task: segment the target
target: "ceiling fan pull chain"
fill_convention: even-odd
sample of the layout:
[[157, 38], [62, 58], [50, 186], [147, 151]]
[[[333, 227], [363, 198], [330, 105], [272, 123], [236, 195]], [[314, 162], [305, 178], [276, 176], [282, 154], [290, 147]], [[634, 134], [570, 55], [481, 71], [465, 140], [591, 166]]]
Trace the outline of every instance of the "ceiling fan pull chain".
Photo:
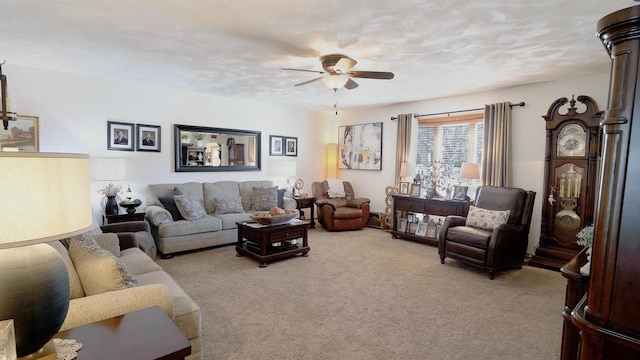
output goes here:
[[334, 109], [336, 113], [336, 117], [338, 115], [337, 104], [337, 89], [333, 89], [334, 91]]

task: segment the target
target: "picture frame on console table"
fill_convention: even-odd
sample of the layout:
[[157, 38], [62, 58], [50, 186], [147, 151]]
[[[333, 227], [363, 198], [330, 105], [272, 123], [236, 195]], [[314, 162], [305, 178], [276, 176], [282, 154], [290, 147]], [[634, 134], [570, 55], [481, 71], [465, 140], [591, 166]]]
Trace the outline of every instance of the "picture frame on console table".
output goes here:
[[400, 218], [399, 220], [398, 218], [398, 227], [397, 231], [406, 233], [407, 231], [408, 220], [404, 218]]
[[419, 184], [412, 183], [410, 187], [410, 197], [420, 197], [421, 193], [421, 185]]
[[461, 186], [455, 185], [453, 191], [452, 200], [465, 201], [467, 196], [468, 186]]
[[137, 140], [137, 146], [136, 150], [140, 151], [161, 152], [161, 126], [148, 125], [140, 124], [136, 124]]
[[399, 194], [402, 195], [408, 195], [409, 193], [409, 187], [410, 183], [408, 182], [400, 182], [399, 190]]
[[0, 127], [0, 150], [5, 151], [34, 152], [39, 152], [39, 117], [35, 116], [23, 115], [18, 114], [16, 121], [9, 121], [9, 125], [8, 130], [4, 130], [4, 128]]
[[420, 236], [424, 237], [426, 236], [427, 228], [427, 223], [423, 222], [419, 222], [415, 233], [416, 236]]

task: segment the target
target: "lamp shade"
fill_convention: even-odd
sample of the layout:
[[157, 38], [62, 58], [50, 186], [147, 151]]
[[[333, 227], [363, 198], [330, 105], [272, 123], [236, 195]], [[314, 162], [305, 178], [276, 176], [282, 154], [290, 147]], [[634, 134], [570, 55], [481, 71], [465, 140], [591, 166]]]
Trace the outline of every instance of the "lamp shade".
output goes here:
[[460, 178], [471, 180], [474, 179], [480, 179], [480, 166], [478, 163], [474, 163], [464, 162], [466, 163], [462, 163], [460, 174]]
[[282, 160], [280, 161], [272, 161], [270, 164], [270, 174], [273, 176], [277, 176], [292, 177], [296, 176], [297, 170], [297, 166], [295, 161]]
[[50, 241], [79, 234], [89, 229], [93, 219], [90, 194], [89, 159], [88, 155], [45, 153], [9, 152], [0, 154], [0, 170], [3, 174], [0, 178], [0, 248], [6, 248]]
[[349, 76], [348, 75], [340, 74], [336, 74], [332, 75], [328, 74], [325, 74], [322, 79], [325, 84], [326, 85], [330, 88], [336, 90], [344, 87], [348, 80], [349, 80]]
[[400, 171], [399, 176], [401, 177], [405, 177], [409, 176], [409, 163], [405, 162], [402, 162], [400, 167]]
[[95, 179], [103, 181], [111, 181], [126, 180], [126, 160], [122, 158], [94, 158], [95, 172]]

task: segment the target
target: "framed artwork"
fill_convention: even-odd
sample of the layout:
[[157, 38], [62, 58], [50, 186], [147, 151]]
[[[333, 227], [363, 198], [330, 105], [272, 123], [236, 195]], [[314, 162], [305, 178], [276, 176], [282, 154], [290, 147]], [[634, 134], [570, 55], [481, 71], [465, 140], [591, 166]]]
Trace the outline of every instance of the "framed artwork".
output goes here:
[[425, 191], [425, 198], [434, 198], [436, 194], [434, 189], [432, 187], [428, 187]]
[[[272, 156], [283, 156], [284, 154], [284, 137], [282, 136], [270, 135], [269, 138], [270, 141], [269, 146], [269, 155]], [[297, 148], [296, 149], [296, 155], [297, 153]], [[297, 146], [297, 142], [296, 145]]]
[[298, 149], [297, 144], [297, 137], [285, 137], [285, 155], [288, 156], [297, 156]]
[[407, 230], [408, 220], [404, 218], [400, 218], [399, 220], [398, 218], [398, 227], [397, 231], [402, 232], [406, 232]]
[[459, 186], [455, 185], [454, 188], [453, 192], [452, 199], [455, 200], [465, 201], [466, 199], [468, 187], [466, 186]]
[[420, 236], [426, 236], [427, 228], [427, 223], [421, 222], [419, 223], [418, 223], [415, 235]]
[[413, 183], [411, 184], [410, 185], [410, 197], [420, 197], [421, 191], [421, 186], [422, 185]]
[[408, 182], [400, 182], [399, 193], [399, 194], [404, 195], [408, 195], [409, 193], [409, 187], [410, 183]]
[[161, 152], [161, 126], [148, 125], [140, 124], [136, 124], [137, 141], [136, 145], [136, 151], [146, 151]]
[[130, 123], [126, 123], [109, 121], [107, 123], [108, 130], [107, 134], [108, 142], [108, 150], [133, 151], [134, 149], [133, 145], [135, 140], [134, 124]]
[[437, 234], [437, 225], [434, 223], [429, 223], [427, 224], [426, 233], [426, 237], [431, 238], [436, 238]]
[[17, 115], [17, 119], [14, 121], [9, 121], [9, 126], [7, 130], [0, 126], [0, 145], [3, 151], [37, 152], [39, 151], [39, 119], [37, 116]]
[[338, 137], [338, 169], [367, 170], [374, 170], [381, 171], [382, 157], [382, 134], [383, 122], [344, 126], [339, 126]]

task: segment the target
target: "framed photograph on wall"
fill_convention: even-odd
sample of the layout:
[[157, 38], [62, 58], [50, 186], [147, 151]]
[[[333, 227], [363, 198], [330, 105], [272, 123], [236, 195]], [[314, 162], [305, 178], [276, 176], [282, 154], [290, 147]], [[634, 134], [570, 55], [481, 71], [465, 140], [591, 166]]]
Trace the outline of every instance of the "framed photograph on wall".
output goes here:
[[410, 183], [408, 182], [400, 182], [399, 193], [401, 195], [408, 195], [409, 193], [409, 187]]
[[297, 156], [298, 152], [297, 139], [297, 137], [285, 137], [285, 155], [288, 156]]
[[467, 196], [468, 187], [466, 186], [456, 186], [458, 185], [454, 186], [453, 192], [452, 199], [455, 200], [465, 201]]
[[338, 169], [367, 170], [375, 170], [380, 171], [382, 162], [382, 134], [383, 122], [345, 126], [340, 126], [338, 130]]
[[422, 185], [413, 183], [411, 184], [410, 185], [410, 197], [420, 197], [421, 193], [421, 186]]
[[161, 152], [161, 126], [148, 125], [140, 124], [136, 124], [137, 142], [136, 151], [144, 151]]
[[0, 126], [0, 146], [2, 151], [39, 152], [39, 119], [37, 116], [17, 115], [17, 120], [13, 121], [9, 121], [9, 126], [7, 130]]
[[120, 122], [108, 121], [107, 123], [108, 131], [107, 135], [108, 141], [108, 150], [133, 151], [135, 147], [133, 147], [135, 140], [134, 124], [130, 123], [124, 123]]
[[282, 136], [270, 135], [269, 138], [270, 141], [269, 146], [269, 155], [272, 156], [283, 156], [284, 154], [284, 137]]

